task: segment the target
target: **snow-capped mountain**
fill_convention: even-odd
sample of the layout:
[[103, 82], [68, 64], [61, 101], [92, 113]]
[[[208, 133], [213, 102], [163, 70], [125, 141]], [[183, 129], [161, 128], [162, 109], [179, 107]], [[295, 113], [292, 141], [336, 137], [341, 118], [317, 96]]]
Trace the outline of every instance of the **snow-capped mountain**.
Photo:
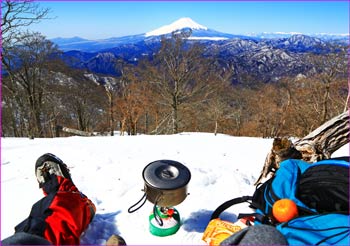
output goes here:
[[190, 18], [186, 17], [182, 18], [180, 18], [180, 19], [174, 22], [169, 25], [166, 25], [152, 31], [145, 33], [146, 38], [147, 37], [152, 36], [158, 36], [166, 34], [170, 34], [170, 33], [178, 31], [183, 29], [188, 28], [192, 30], [208, 30], [208, 28], [204, 26], [197, 23]]
[[323, 33], [305, 34], [297, 32], [264, 32], [260, 33], [250, 33], [246, 35], [253, 38], [262, 39], [276, 39], [289, 38], [293, 36], [301, 35], [308, 36], [321, 39], [324, 41], [334, 41], [336, 40], [348, 43], [349, 39], [349, 34], [346, 33], [342, 34]]
[[145, 37], [151, 37], [171, 34], [171, 33], [183, 30], [191, 30], [191, 36], [188, 38], [191, 40], [214, 40], [212, 41], [224, 40], [232, 38], [237, 37], [237, 35], [235, 35], [219, 32], [208, 28], [194, 21], [191, 18], [185, 17], [174, 22], [169, 25], [166, 25], [152, 31], [145, 33]]

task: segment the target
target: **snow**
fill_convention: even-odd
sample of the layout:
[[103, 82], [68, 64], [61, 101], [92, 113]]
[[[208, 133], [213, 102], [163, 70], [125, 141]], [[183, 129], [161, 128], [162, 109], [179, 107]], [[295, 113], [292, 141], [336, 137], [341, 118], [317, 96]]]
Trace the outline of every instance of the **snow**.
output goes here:
[[187, 39], [192, 40], [210, 40], [215, 41], [228, 40], [228, 38], [222, 37], [190, 37]]
[[[272, 145], [272, 139], [237, 137], [204, 133], [180, 133], [182, 134], [153, 136], [148, 135], [103, 137], [73, 137], [46, 139], [1, 138], [2, 150], [1, 181], [1, 240], [13, 234], [15, 226], [29, 215], [32, 204], [44, 196], [39, 188], [34, 173], [34, 164], [37, 158], [47, 152], [54, 153], [64, 161], [69, 166], [75, 185], [94, 202], [97, 208], [97, 214], [87, 230], [81, 239], [81, 244], [104, 244], [112, 234], [120, 234], [129, 245], [205, 245], [201, 238], [213, 211], [224, 202], [232, 198], [244, 195], [251, 195], [255, 188], [253, 184], [259, 176], [266, 156]], [[148, 228], [148, 218], [154, 205], [148, 201], [145, 205], [133, 214], [128, 213], [128, 208], [141, 198], [144, 182], [142, 178], [142, 172], [145, 166], [151, 162], [159, 159], [170, 159], [178, 161], [188, 167], [192, 175], [188, 188], [189, 196], [180, 204], [175, 207], [180, 213], [182, 220], [182, 224], [179, 230], [175, 235], [164, 237], [159, 237], [151, 235]], [[239, 212], [249, 212], [248, 204], [241, 204], [230, 208], [223, 214], [223, 218], [234, 222]], [[343, 156], [349, 154], [349, 144], [336, 151], [333, 156]]]
[[207, 27], [201, 25], [197, 23], [190, 18], [186, 17], [182, 18], [180, 18], [180, 19], [168, 25], [166, 25], [152, 31], [146, 33], [145, 35], [146, 37], [153, 36], [157, 36], [171, 33], [175, 31], [180, 30], [184, 28], [189, 28], [193, 30], [207, 30]]

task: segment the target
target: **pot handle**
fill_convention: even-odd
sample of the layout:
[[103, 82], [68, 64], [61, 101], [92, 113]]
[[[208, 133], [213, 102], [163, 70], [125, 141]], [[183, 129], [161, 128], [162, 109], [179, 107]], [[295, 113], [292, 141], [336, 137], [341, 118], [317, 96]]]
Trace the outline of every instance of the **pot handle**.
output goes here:
[[[130, 213], [132, 213], [138, 210], [139, 209], [145, 204], [146, 200], [146, 193], [144, 193], [144, 194], [140, 200], [129, 208], [128, 211]], [[141, 204], [141, 205], [138, 204], [142, 203]]]
[[160, 194], [157, 198], [155, 204], [154, 202], [153, 210], [153, 214], [156, 221], [160, 226], [163, 226], [163, 222], [159, 214], [157, 207], [158, 200], [161, 196]]

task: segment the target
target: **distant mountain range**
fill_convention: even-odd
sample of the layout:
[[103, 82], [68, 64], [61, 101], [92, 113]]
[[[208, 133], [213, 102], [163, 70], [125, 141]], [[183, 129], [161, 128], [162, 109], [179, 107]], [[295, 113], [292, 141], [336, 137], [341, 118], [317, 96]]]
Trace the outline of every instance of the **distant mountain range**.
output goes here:
[[[79, 37], [65, 38], [55, 38], [51, 39], [52, 42], [58, 45], [61, 50], [65, 51], [76, 50], [88, 52], [97, 52], [103, 50], [117, 47], [121, 45], [138, 43], [142, 41], [147, 42], [158, 40], [161, 35], [165, 35], [188, 28], [192, 30], [191, 37], [188, 39], [197, 40], [221, 41], [235, 38], [259, 40], [264, 39], [274, 39], [289, 38], [295, 35], [304, 35], [300, 33], [264, 33], [244, 35], [230, 34], [217, 31], [206, 27], [197, 23], [189, 18], [182, 18], [168, 25], [166, 25], [149, 32], [141, 34], [118, 37], [114, 37], [106, 39], [92, 40], [84, 39]], [[342, 42], [349, 42], [349, 35], [345, 34], [344, 35], [336, 34], [311, 34], [307, 36], [323, 39], [324, 41], [335, 40]]]
[[217, 54], [223, 63], [222, 66], [231, 67], [235, 72], [237, 81], [240, 73], [248, 73], [258, 77], [265, 81], [272, 81], [286, 75], [297, 76], [306, 76], [310, 70], [309, 64], [306, 64], [302, 57], [306, 52], [322, 53], [329, 52], [329, 48], [331, 44], [347, 45], [349, 41], [349, 35], [339, 35], [323, 34], [307, 35], [292, 33], [267, 33], [244, 35], [237, 35], [220, 32], [206, 27], [197, 23], [189, 18], [182, 18], [174, 22], [149, 32], [141, 34], [97, 40], [89, 40], [78, 37], [68, 38], [57, 38], [50, 40], [58, 45], [60, 49], [64, 51], [62, 58], [72, 67], [88, 69], [90, 72], [111, 75], [119, 75], [119, 71], [115, 69], [117, 60], [122, 59], [127, 62], [132, 63], [136, 63], [141, 57], [150, 56], [160, 47], [160, 40], [163, 35], [169, 35], [174, 32], [185, 30], [191, 30], [191, 35], [188, 39], [192, 42], [201, 42], [205, 47], [205, 55]]
[[102, 50], [109, 49], [117, 47], [121, 45], [130, 44], [135, 44], [141, 42], [147, 43], [152, 42], [159, 41], [161, 36], [170, 34], [173, 32], [179, 31], [185, 29], [191, 29], [192, 33], [190, 39], [199, 40], [210, 40], [214, 41], [221, 40], [225, 40], [233, 38], [248, 38], [248, 36], [236, 35], [219, 32], [208, 28], [198, 24], [189, 18], [182, 18], [169, 25], [167, 25], [146, 33], [134, 35], [119, 37], [114, 37], [106, 39], [95, 40], [91, 40], [85, 39], [79, 37], [67, 38], [57, 38], [51, 39], [52, 42], [58, 45], [61, 50], [65, 51], [76, 50], [88, 52], [97, 52]]

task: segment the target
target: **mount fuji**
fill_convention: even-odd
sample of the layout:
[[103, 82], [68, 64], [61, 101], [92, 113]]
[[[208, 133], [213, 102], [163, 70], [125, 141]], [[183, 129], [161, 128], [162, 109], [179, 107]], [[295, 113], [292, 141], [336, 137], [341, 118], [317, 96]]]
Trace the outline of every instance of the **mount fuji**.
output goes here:
[[193, 30], [208, 30], [208, 28], [199, 24], [195, 22], [190, 18], [186, 17], [184, 17], [168, 25], [163, 26], [157, 29], [146, 33], [145, 35], [146, 37], [151, 36], [157, 36], [172, 33], [172, 32], [187, 28], [189, 28]]
[[168, 35], [174, 32], [179, 32], [183, 30], [191, 30], [191, 35], [188, 39], [197, 40], [211, 40], [216, 41], [221, 40], [225, 40], [236, 37], [242, 37], [242, 36], [224, 33], [213, 30], [206, 27], [197, 23], [190, 18], [186, 17], [180, 19], [168, 25], [166, 25], [152, 31], [145, 33], [145, 37]]

